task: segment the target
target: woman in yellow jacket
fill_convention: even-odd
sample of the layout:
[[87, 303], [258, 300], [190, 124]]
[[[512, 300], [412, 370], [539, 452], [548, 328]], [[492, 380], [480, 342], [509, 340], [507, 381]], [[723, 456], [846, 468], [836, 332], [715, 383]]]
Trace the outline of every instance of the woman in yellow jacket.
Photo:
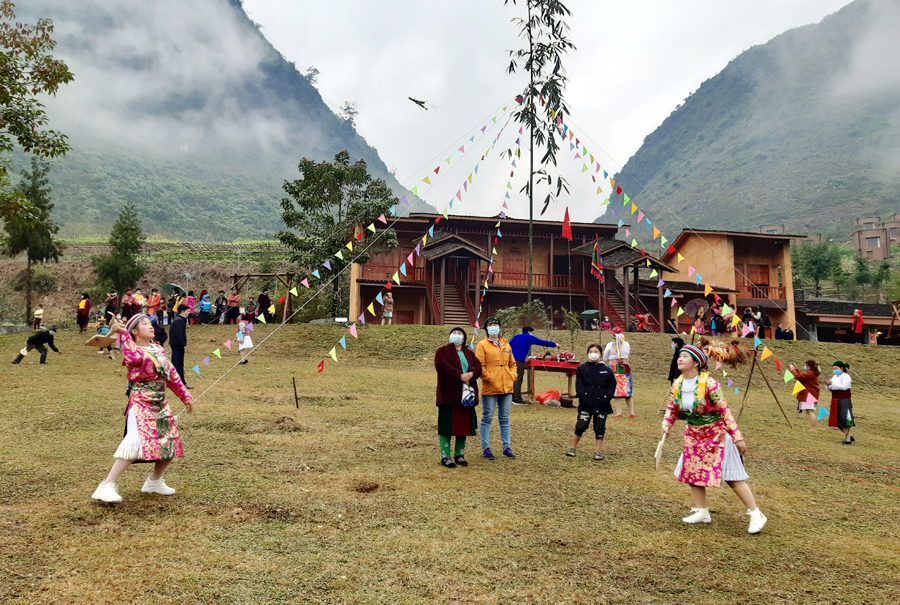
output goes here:
[[509, 342], [500, 336], [500, 321], [494, 317], [489, 317], [486, 322], [487, 337], [478, 343], [476, 350], [476, 356], [482, 366], [482, 387], [481, 396], [483, 409], [480, 427], [480, 439], [484, 459], [493, 460], [494, 456], [489, 447], [490, 430], [495, 408], [497, 408], [503, 449], [502, 456], [509, 458], [516, 458], [511, 449], [509, 418], [512, 403], [513, 387], [516, 377], [516, 364]]

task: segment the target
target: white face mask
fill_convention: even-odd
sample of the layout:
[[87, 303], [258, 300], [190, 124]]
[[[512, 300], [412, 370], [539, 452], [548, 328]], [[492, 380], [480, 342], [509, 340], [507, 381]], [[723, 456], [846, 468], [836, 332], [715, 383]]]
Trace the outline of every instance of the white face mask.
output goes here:
[[600, 361], [599, 360], [601, 356], [600, 353], [594, 352], [590, 352], [592, 353], [588, 353], [588, 357], [589, 361], [594, 362]]
[[457, 347], [463, 343], [464, 337], [458, 333], [454, 333], [449, 336], [449, 342]]
[[488, 335], [491, 336], [498, 336], [500, 332], [500, 327], [495, 325], [492, 325], [487, 328]]

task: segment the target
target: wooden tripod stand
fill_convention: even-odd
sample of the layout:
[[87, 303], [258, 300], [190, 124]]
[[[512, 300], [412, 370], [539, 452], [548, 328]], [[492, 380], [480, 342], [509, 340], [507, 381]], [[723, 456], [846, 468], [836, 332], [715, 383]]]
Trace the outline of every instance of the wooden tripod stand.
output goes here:
[[[753, 356], [753, 360], [742, 400], [741, 406], [737, 416], [737, 420], [740, 420], [741, 415], [748, 400], [750, 386], [754, 371], [758, 364], [758, 351], [754, 350], [750, 352]], [[760, 373], [783, 415], [788, 423], [790, 428], [793, 428], [792, 424], [767, 378], [761, 366], [760, 369]]]

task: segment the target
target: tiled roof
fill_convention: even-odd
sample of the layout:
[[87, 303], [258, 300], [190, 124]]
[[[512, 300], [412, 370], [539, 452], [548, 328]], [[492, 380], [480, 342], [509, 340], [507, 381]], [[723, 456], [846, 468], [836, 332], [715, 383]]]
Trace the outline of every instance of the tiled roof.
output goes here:
[[850, 317], [857, 308], [863, 312], [863, 317], [869, 316], [874, 317], [891, 317], [894, 308], [889, 304], [864, 303], [837, 299], [820, 298], [816, 299], [807, 298], [803, 303], [797, 302], [797, 310], [805, 314], [824, 315], [837, 315]]

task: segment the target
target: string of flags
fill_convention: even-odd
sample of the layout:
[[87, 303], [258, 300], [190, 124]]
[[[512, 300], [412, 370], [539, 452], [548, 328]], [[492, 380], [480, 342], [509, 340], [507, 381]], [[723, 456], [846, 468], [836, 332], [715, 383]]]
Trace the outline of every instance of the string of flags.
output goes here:
[[[443, 219], [447, 219], [455, 199], [460, 200], [477, 174], [480, 164], [493, 149], [507, 124], [502, 124], [500, 131], [473, 170], [464, 181], [457, 192], [431, 227], [414, 252], [417, 257], [420, 253], [428, 235], [433, 237], [434, 227]], [[339, 260], [351, 260], [354, 248], [363, 248], [365, 244], [366, 231], [377, 235], [379, 229], [389, 228], [388, 218], [383, 214], [348, 240], [344, 247], [332, 255]], [[509, 112], [509, 104], [490, 119], [457, 150], [461, 155], [456, 157], [456, 163], [466, 156], [474, 147], [477, 142], [482, 140], [504, 114]], [[422, 183], [431, 186], [441, 179], [440, 171], [446, 173], [454, 163], [454, 154], [451, 154], [433, 170], [435, 177], [433, 182], [429, 174], [410, 190], [411, 195], [421, 196]], [[306, 289], [315, 288], [313, 278], [324, 281], [331, 277], [325, 271], [334, 272], [330, 258], [325, 260], [298, 283]], [[376, 301], [383, 305], [383, 291], [391, 289], [391, 281], [399, 285], [401, 276], [408, 276], [407, 267], [414, 267], [413, 253], [409, 254], [376, 297]], [[230, 338], [192, 367], [192, 371], [201, 376], [201, 364], [206, 367], [211, 367], [211, 355], [222, 360], [222, 346], [230, 350], [232, 342]], [[343, 336], [328, 354], [333, 360], [337, 362], [337, 347], [347, 350], [347, 336]], [[291, 287], [289, 294], [279, 298], [279, 304], [284, 303], [287, 296], [298, 296], [297, 287]], [[348, 333], [355, 339], [359, 338], [356, 323], [348, 327]], [[402, 196], [397, 207], [401, 204], [409, 208], [410, 202], [407, 196]], [[368, 305], [367, 310], [374, 316], [375, 312], [373, 302]], [[317, 366], [320, 373], [324, 371], [325, 359]], [[365, 323], [365, 312], [359, 316], [358, 323]], [[257, 319], [262, 323], [266, 323], [265, 316], [261, 313]], [[389, 211], [392, 216], [396, 216], [396, 208], [392, 206]], [[253, 323], [248, 323], [247, 330], [253, 332]], [[267, 310], [273, 314], [275, 310], [274, 303]], [[239, 332], [235, 337], [239, 339]]]
[[[469, 185], [472, 185], [481, 165], [495, 147], [511, 118], [511, 114], [483, 154], [443, 210], [429, 227], [416, 246], [401, 263], [397, 270], [360, 314], [356, 321], [348, 328], [350, 335], [355, 339], [359, 338], [356, 324], [365, 324], [367, 311], [372, 317], [377, 317], [375, 304], [384, 305], [384, 296], [386, 291], [391, 291], [393, 285], [400, 285], [402, 278], [408, 277], [410, 271], [415, 269], [415, 258], [421, 255], [430, 238], [434, 239], [434, 229], [443, 220], [448, 220], [455, 201], [462, 201], [464, 195], [469, 194]], [[510, 109], [506, 106], [492, 118], [490, 124], [486, 124], [479, 130], [481, 137], [476, 141], [477, 133], [470, 138], [468, 143], [464, 143], [458, 150], [464, 157], [474, 149], [476, 144], [485, 138], [489, 129], [497, 123], [499, 118]], [[347, 348], [346, 336], [342, 336], [327, 354], [335, 362], [339, 362], [338, 347], [345, 352]], [[416, 186], [409, 191], [413, 194], [421, 196], [422, 182], [430, 187], [436, 184], [429, 174]], [[451, 165], [452, 155], [436, 166], [432, 171], [438, 180], [443, 169], [446, 175], [445, 164]], [[317, 373], [324, 373], [326, 358], [317, 365]], [[400, 201], [404, 204], [409, 204], [405, 196]]]
[[[663, 253], [677, 257], [677, 264], [686, 263], [687, 275], [704, 288], [704, 297], [712, 294], [718, 304], [722, 305], [721, 313], [724, 318], [732, 313], [730, 328], [735, 329], [741, 322], [735, 310], [728, 305], [703, 278], [646, 214], [608, 173], [571, 128], [551, 110], [551, 117], [557, 117], [557, 125], [568, 139], [570, 152], [574, 151], [573, 161], [582, 163], [581, 174], [588, 173], [591, 177], [593, 182], [598, 184], [596, 192], [597, 196], [604, 192], [603, 184], [608, 181], [609, 195], [622, 196], [621, 212], [636, 216], [638, 225], [644, 223], [653, 240], [658, 240]], [[778, 373], [783, 373], [783, 379], [786, 384], [795, 379], [789, 369], [784, 369], [781, 361], [754, 335], [754, 346], [757, 351], [762, 347], [759, 357], [761, 361], [773, 356]], [[644, 255], [632, 233], [621, 218], [618, 218], [618, 229], [624, 229], [626, 238], [631, 237], [631, 245]], [[612, 216], [618, 216], [617, 210], [612, 206], [608, 195], [601, 203], [601, 207], [610, 206], [609, 210]], [[665, 282], [655, 269], [651, 269], [650, 278], [658, 277], [657, 288], [664, 288]], [[664, 298], [671, 298], [671, 307], [677, 307], [677, 299], [668, 287], [664, 292]], [[741, 337], [747, 338], [754, 331], [750, 325], [744, 325]], [[797, 380], [793, 388], [793, 396], [805, 389]], [[820, 421], [830, 413], [821, 405], [818, 415]], [[729, 387], [734, 386], [734, 381], [727, 377], [727, 371], [722, 370], [722, 375], [728, 382]], [[676, 312], [676, 318], [686, 314], [684, 309], [679, 305]], [[807, 403], [814, 404], [818, 401], [808, 392]], [[739, 387], [734, 387], [735, 395], [740, 394]], [[696, 328], [692, 326], [690, 334], [696, 334]], [[718, 361], [716, 369], [721, 370], [722, 364]], [[647, 258], [647, 266], [651, 268], [651, 262]], [[603, 176], [598, 183], [598, 177], [601, 172]]]

